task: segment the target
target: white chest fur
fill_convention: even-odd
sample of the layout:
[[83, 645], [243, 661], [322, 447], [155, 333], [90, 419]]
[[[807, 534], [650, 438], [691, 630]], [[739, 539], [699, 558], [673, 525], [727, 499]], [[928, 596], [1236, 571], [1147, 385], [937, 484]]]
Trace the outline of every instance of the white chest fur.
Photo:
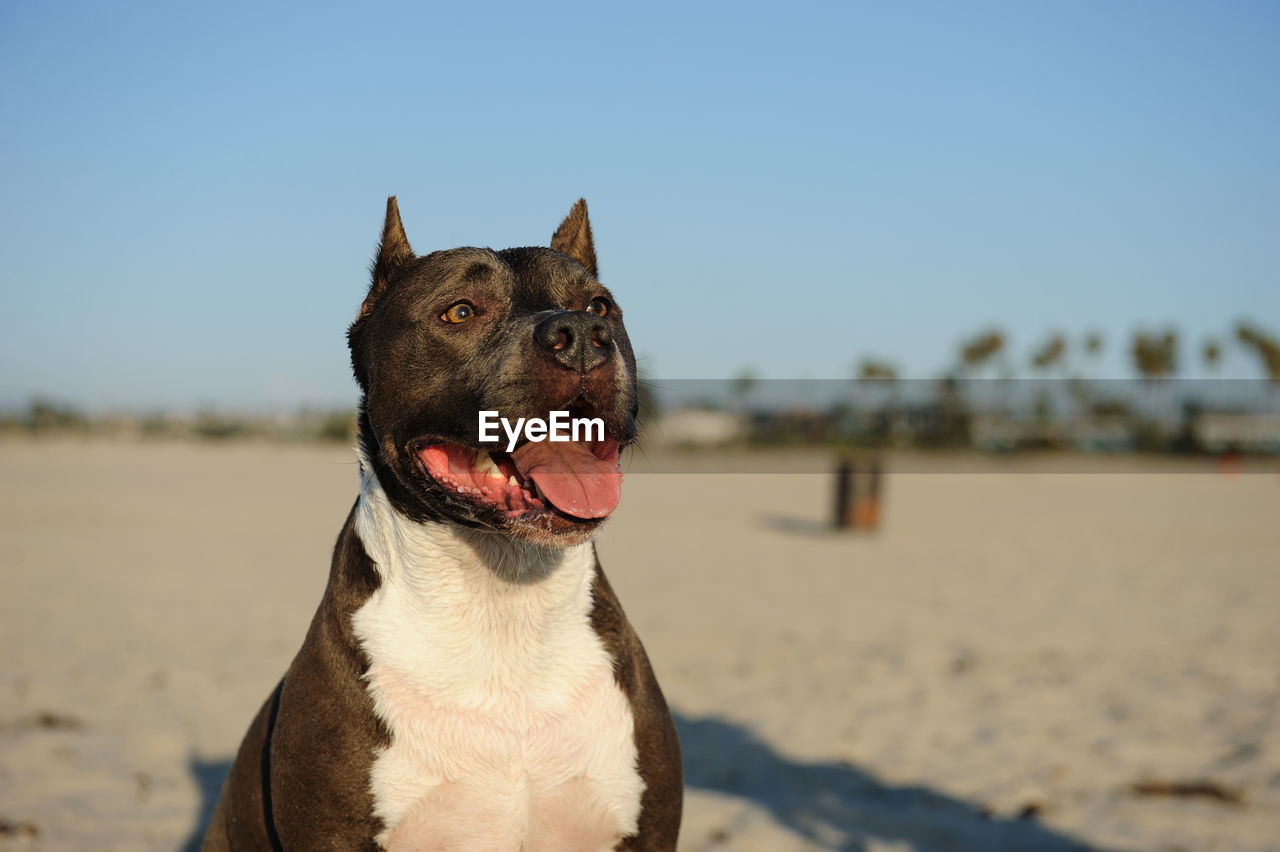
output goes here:
[[371, 779], [375, 810], [386, 828], [377, 840], [389, 849], [439, 850], [610, 850], [620, 837], [636, 832], [643, 781], [638, 777], [631, 708], [614, 680], [612, 662], [590, 624], [594, 559], [590, 544], [553, 550], [444, 524], [417, 524], [395, 513], [373, 474], [363, 474], [355, 529], [377, 568], [382, 585], [353, 616], [354, 630], [370, 661], [368, 687], [376, 712], [390, 731], [391, 743], [375, 757]]

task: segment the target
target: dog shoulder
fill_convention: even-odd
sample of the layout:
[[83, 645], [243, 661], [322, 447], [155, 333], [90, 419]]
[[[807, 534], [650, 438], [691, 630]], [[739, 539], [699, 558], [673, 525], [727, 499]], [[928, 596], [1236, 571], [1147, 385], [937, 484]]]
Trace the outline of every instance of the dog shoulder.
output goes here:
[[[626, 617], [597, 557], [593, 582], [592, 625], [613, 661], [615, 678], [632, 709], [638, 771], [644, 784], [638, 836], [644, 838], [645, 849], [675, 849], [680, 824], [683, 798], [683, 769], [678, 738], [671, 715], [642, 644]], [[622, 849], [637, 848], [635, 837], [622, 843]]]

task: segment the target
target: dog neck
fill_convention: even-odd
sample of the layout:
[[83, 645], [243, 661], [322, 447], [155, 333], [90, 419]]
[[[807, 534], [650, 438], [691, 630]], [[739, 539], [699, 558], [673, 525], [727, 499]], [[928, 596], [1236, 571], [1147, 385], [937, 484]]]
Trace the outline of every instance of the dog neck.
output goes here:
[[[559, 680], [549, 672], [577, 656], [590, 627], [595, 558], [592, 542], [561, 548], [551, 548], [447, 522], [414, 521], [395, 511], [366, 458], [361, 458], [361, 492], [355, 516], [356, 531], [379, 576], [380, 585], [352, 621], [375, 671], [399, 672], [399, 676], [382, 679], [418, 695], [430, 695], [449, 704], [466, 706], [492, 701], [494, 687], [534, 696]], [[377, 704], [390, 697], [374, 693]]]
[[594, 553], [592, 541], [563, 547], [545, 545], [508, 535], [445, 521], [416, 521], [397, 512], [383, 489], [363, 448], [358, 447], [360, 479], [360, 495], [356, 518], [356, 529], [367, 553], [374, 560], [382, 581], [411, 580], [425, 570], [429, 573], [450, 568], [467, 573], [488, 572], [496, 579], [518, 584], [539, 582], [564, 566], [582, 561], [582, 555]]

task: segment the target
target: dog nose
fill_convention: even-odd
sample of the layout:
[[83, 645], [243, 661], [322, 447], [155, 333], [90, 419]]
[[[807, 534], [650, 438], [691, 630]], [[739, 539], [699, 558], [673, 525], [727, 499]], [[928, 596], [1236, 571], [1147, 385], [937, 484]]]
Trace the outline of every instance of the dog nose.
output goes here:
[[585, 373], [605, 362], [611, 351], [612, 337], [608, 324], [597, 314], [585, 311], [555, 313], [537, 325], [534, 331], [535, 342], [563, 367]]

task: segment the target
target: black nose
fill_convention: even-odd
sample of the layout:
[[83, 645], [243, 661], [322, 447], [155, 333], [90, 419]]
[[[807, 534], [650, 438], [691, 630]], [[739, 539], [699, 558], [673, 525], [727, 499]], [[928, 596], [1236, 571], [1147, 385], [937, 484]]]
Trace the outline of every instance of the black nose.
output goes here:
[[585, 373], [605, 362], [611, 353], [612, 336], [608, 324], [598, 315], [584, 311], [567, 311], [554, 314], [538, 324], [534, 331], [534, 341], [563, 367]]

